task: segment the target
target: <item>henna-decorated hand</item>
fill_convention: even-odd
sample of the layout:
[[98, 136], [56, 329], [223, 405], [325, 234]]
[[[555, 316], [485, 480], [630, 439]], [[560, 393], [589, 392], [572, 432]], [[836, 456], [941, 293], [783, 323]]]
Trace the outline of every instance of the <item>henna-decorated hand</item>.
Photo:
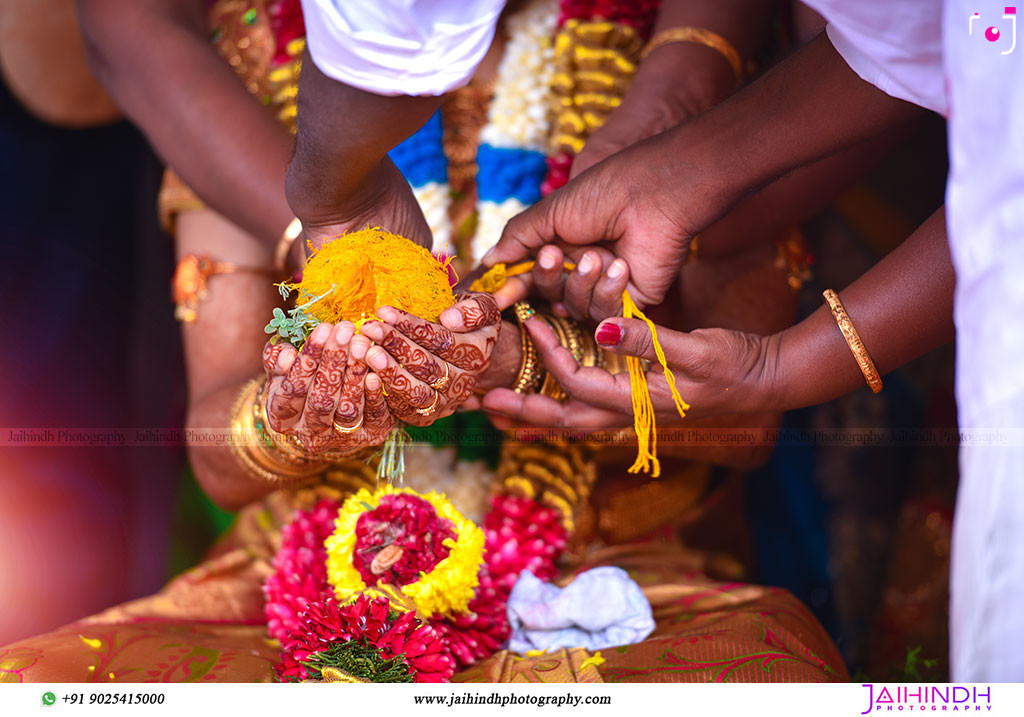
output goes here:
[[396, 418], [413, 425], [427, 425], [450, 414], [472, 396], [478, 376], [487, 368], [499, 334], [500, 314], [492, 296], [480, 293], [467, 293], [459, 296], [457, 303], [442, 312], [439, 323], [429, 322], [392, 307], [381, 307], [377, 313], [380, 320], [365, 323], [360, 331], [378, 344], [367, 351], [367, 362], [372, 370], [383, 382], [386, 392], [386, 400]]
[[[371, 342], [363, 336], [354, 336], [354, 324], [342, 322], [336, 326], [323, 322], [311, 333], [300, 353], [288, 343], [266, 344], [263, 356], [264, 368], [268, 376], [267, 417], [271, 428], [283, 434], [296, 436], [307, 450], [314, 452], [351, 449], [382, 443], [394, 425], [394, 419], [385, 402], [380, 381], [369, 376], [365, 359]], [[358, 430], [346, 433], [337, 430], [336, 426], [359, 426]]]

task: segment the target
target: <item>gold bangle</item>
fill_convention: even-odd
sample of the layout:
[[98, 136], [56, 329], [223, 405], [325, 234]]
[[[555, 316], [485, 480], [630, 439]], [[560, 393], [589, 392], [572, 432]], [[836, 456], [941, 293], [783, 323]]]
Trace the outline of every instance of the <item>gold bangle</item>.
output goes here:
[[[588, 332], [584, 332], [576, 321], [565, 317], [561, 317], [549, 314], [543, 314], [538, 317], [545, 321], [553, 330], [561, 346], [569, 350], [578, 366], [589, 367], [599, 366], [601, 356], [598, 351], [596, 343]], [[561, 401], [567, 400], [568, 396], [552, 374], [548, 371], [539, 393]]]
[[264, 448], [271, 453], [276, 455], [277, 460], [300, 472], [314, 472], [324, 467], [326, 456], [322, 454], [312, 454], [307, 451], [296, 436], [278, 433], [269, 424], [266, 414], [266, 394], [268, 386], [265, 377], [259, 379], [260, 385], [255, 398], [252, 409], [254, 426], [259, 433]]
[[829, 307], [868, 385], [875, 394], [882, 390], [882, 380], [876, 367], [838, 296], [835, 291], [828, 289], [823, 292], [823, 296]]
[[743, 75], [742, 62], [739, 54], [733, 45], [720, 35], [707, 29], [687, 26], [668, 29], [659, 33], [648, 42], [641, 54], [641, 60], [645, 59], [655, 50], [668, 44], [679, 42], [690, 42], [704, 45], [718, 52], [732, 67], [737, 85], [741, 82]]
[[266, 469], [251, 456], [250, 451], [257, 438], [256, 431], [251, 421], [252, 411], [252, 405], [259, 388], [258, 380], [252, 380], [245, 385], [238, 395], [232, 407], [230, 423], [231, 435], [231, 449], [236, 459], [249, 474], [263, 481], [276, 486], [283, 486], [286, 482], [284, 477]]
[[274, 266], [282, 274], [286, 272], [288, 255], [293, 245], [302, 233], [303, 229], [301, 222], [298, 218], [293, 218], [282, 234], [275, 249], [274, 260]]
[[526, 301], [520, 301], [513, 306], [520, 332], [522, 354], [520, 367], [512, 389], [517, 393], [531, 393], [537, 390], [544, 378], [544, 374], [536, 348], [523, 323], [536, 315], [535, 311]]

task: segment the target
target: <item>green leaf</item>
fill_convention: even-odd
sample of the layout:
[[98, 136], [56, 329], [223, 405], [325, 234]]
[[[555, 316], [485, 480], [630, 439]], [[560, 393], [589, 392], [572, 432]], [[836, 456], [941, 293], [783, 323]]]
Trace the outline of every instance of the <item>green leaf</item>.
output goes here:
[[404, 683], [413, 682], [415, 674], [411, 674], [404, 653], [385, 660], [378, 650], [370, 646], [363, 640], [351, 640], [332, 644], [326, 651], [311, 654], [302, 664], [312, 679], [321, 679], [321, 670], [326, 667], [334, 667], [363, 680], [374, 682]]

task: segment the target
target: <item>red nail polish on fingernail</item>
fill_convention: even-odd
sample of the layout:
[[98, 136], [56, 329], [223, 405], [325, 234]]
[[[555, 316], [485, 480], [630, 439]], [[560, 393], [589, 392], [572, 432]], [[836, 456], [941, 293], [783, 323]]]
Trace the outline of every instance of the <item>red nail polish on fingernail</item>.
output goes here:
[[598, 329], [596, 335], [596, 339], [599, 344], [606, 346], [617, 346], [621, 341], [623, 334], [623, 330], [619, 325], [612, 323], [604, 323]]

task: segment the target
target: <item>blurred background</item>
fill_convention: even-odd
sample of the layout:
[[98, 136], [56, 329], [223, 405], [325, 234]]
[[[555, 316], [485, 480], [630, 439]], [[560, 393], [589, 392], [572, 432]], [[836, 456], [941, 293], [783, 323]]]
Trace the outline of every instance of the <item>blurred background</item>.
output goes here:
[[[169, 285], [173, 269], [171, 240], [158, 226], [155, 206], [162, 167], [139, 132], [125, 121], [86, 68], [71, 0], [0, 0], [0, 265], [4, 266], [0, 325], [0, 592], [6, 609], [0, 612], [0, 645], [57, 627], [117, 603], [154, 592], [171, 576], [197, 562], [233, 518], [205, 499], [189, 472], [182, 447], [19, 447], [12, 445], [11, 431], [71, 428], [179, 428], [183, 425], [186, 389]], [[956, 446], [875, 448], [815, 446], [780, 446], [764, 469], [729, 481], [704, 519], [685, 530], [688, 545], [727, 553], [741, 563], [749, 580], [788, 588], [810, 607], [835, 639], [856, 679], [944, 679], [947, 673], [948, 562], [951, 521], [956, 487]], [[946, 169], [944, 125], [937, 119], [923, 123], [880, 167], [804, 228], [815, 257], [814, 278], [801, 289], [801, 317], [818, 308], [823, 287], [843, 287], [898, 244], [942, 202]], [[787, 428], [955, 427], [952, 345], [887, 376], [885, 391], [875, 398], [866, 387], [842, 400], [789, 414]]]

